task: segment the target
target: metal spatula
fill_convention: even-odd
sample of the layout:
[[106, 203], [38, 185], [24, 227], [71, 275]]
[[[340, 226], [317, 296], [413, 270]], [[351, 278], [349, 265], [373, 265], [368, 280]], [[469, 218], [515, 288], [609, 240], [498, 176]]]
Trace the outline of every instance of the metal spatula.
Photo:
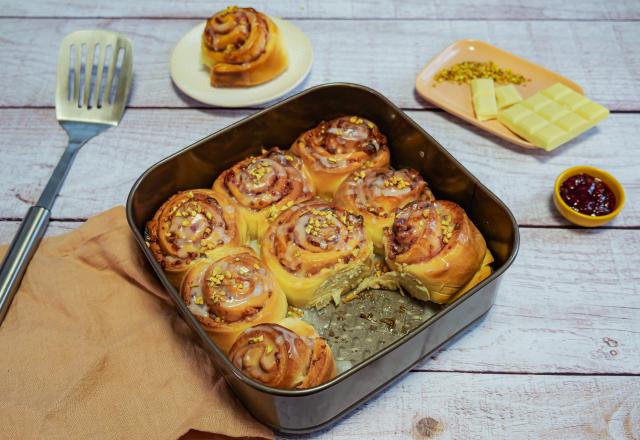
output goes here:
[[100, 30], [82, 30], [66, 36], [61, 45], [58, 58], [56, 97], [56, 117], [69, 136], [69, 143], [38, 201], [26, 214], [0, 268], [0, 323], [2, 323], [27, 267], [48, 226], [51, 210], [77, 152], [89, 140], [109, 127], [118, 125], [125, 109], [132, 81], [132, 45], [128, 38], [118, 33]]

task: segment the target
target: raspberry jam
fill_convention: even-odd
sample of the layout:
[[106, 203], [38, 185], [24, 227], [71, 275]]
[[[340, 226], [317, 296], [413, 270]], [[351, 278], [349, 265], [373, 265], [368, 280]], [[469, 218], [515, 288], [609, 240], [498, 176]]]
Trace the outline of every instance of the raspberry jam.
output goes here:
[[609, 187], [600, 179], [584, 173], [568, 177], [561, 185], [560, 188], [560, 194], [565, 203], [574, 210], [582, 214], [593, 216], [602, 216], [610, 213], [616, 208], [616, 199], [614, 194]]

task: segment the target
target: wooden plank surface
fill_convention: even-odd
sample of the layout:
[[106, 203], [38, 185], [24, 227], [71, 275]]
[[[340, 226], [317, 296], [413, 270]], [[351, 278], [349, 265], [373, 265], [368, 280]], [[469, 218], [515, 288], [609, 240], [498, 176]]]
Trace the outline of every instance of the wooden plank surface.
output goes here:
[[561, 439], [566, 440], [637, 439], [640, 431], [640, 380], [636, 377], [584, 377], [458, 374], [446, 373], [411, 373], [379, 397], [362, 406], [351, 416], [327, 431], [315, 435], [298, 437], [322, 440], [383, 440], [412, 439], [416, 440], [499, 439]]
[[[640, 138], [640, 114], [613, 114], [597, 128], [552, 153], [532, 152], [512, 146], [442, 112], [410, 111], [409, 115], [441, 142], [458, 160], [507, 203], [521, 225], [566, 225], [553, 206], [550, 198], [555, 178], [564, 169], [577, 164], [595, 165], [613, 173], [624, 185], [629, 201], [621, 214], [610, 224], [614, 226], [640, 226], [640, 206], [633, 202], [640, 199], [640, 149], [633, 147]], [[247, 115], [251, 111], [213, 110], [167, 110], [129, 109], [125, 115], [120, 126], [109, 130], [92, 140], [79, 154], [54, 209], [54, 218], [86, 218], [118, 204], [124, 204], [132, 184], [147, 167], [199, 139]], [[28, 206], [36, 201], [66, 144], [66, 135], [57, 123], [52, 109], [0, 109], [0, 146], [6, 163], [12, 164], [0, 177], [0, 218], [21, 218]]]
[[[432, 20], [461, 19], [488, 20], [505, 19], [528, 20], [582, 19], [603, 20], [640, 19], [640, 5], [634, 0], [619, 0], [614, 2], [601, 0], [582, 0], [578, 9], [570, 3], [554, 3], [543, 0], [504, 0], [455, 0], [438, 2], [414, 0], [395, 0], [391, 1], [361, 0], [345, 2], [340, 0], [306, 1], [285, 0], [277, 2], [265, 0], [252, 0], [251, 6], [272, 15], [290, 18], [356, 19], [428, 19]], [[63, 9], [56, 0], [38, 1], [38, 7], [33, 7], [31, 3], [18, 0], [4, 2], [0, 16], [41, 17], [130, 17], [197, 18], [209, 16], [214, 12], [227, 6], [229, 1], [194, 0], [179, 2], [172, 0], [150, 0], [142, 2], [133, 2], [125, 0], [113, 0], [106, 2], [89, 2], [81, 0], [66, 1]]]
[[[552, 373], [603, 374], [640, 374], [640, 273], [636, 270], [640, 265], [640, 235], [635, 231], [599, 231], [525, 228], [521, 231], [521, 249], [515, 263], [504, 276], [495, 305], [485, 319], [471, 328], [444, 349], [421, 364], [415, 369], [425, 371], [495, 372], [548, 374]], [[9, 241], [18, 226], [18, 222], [0, 222], [0, 243]], [[71, 230], [82, 223], [76, 222], [52, 222], [49, 233], [55, 235]], [[603, 250], [595, 261], [592, 255], [593, 249]], [[557, 256], [550, 269], [549, 255]]]
[[[368, 0], [308, 2], [255, 0], [252, 5], [271, 14], [289, 18], [309, 36], [315, 48], [315, 66], [302, 88], [330, 81], [350, 81], [374, 87], [404, 109], [416, 120], [513, 209], [521, 228], [520, 256], [503, 278], [495, 305], [487, 317], [369, 403], [329, 430], [299, 438], [334, 439], [552, 439], [640, 438], [640, 234], [640, 150], [635, 147], [640, 136], [640, 2], [634, 0], [565, 2], [511, 0], [387, 1]], [[79, 0], [26, 2], [3, 0], [0, 10], [3, 43], [0, 47], [0, 149], [4, 166], [0, 178], [0, 243], [9, 241], [28, 205], [35, 202], [67, 141], [55, 120], [52, 108], [58, 43], [65, 34], [81, 28], [96, 27], [123, 31], [133, 39], [136, 50], [133, 96], [121, 126], [99, 136], [82, 150], [57, 203], [49, 236], [76, 229], [84, 219], [117, 204], [123, 204], [134, 180], [149, 165], [198, 139], [253, 112], [253, 110], [189, 110], [185, 107], [203, 107], [174, 88], [167, 71], [172, 46], [191, 26], [228, 3], [199, 0], [177, 2], [170, 0], [87, 2]], [[552, 153], [523, 151], [441, 112], [422, 110], [431, 107], [413, 93], [414, 77], [429, 59], [452, 42], [465, 37], [484, 40], [557, 71], [582, 85], [588, 96], [615, 111], [609, 119], [584, 136]], [[597, 165], [615, 174], [626, 188], [628, 202], [622, 214], [607, 229], [587, 230], [568, 228], [551, 204], [550, 191], [557, 173], [576, 164]]]
[[[428, 105], [415, 95], [413, 86], [417, 73], [433, 56], [456, 40], [473, 37], [489, 42], [567, 76], [583, 86], [588, 96], [613, 110], [629, 111], [640, 109], [640, 27], [639, 22], [580, 22], [542, 21], [524, 23], [520, 21], [444, 21], [308, 20], [294, 21], [309, 37], [314, 45], [315, 65], [308, 79], [298, 90], [316, 84], [334, 81], [354, 82], [373, 87], [404, 108], [422, 108]], [[172, 85], [168, 71], [171, 50], [182, 35], [196, 24], [197, 20], [137, 20], [23, 19], [0, 19], [0, 26], [3, 31], [3, 43], [0, 47], [0, 59], [5, 60], [0, 75], [0, 106], [53, 106], [55, 73], [59, 41], [69, 32], [89, 26], [116, 30], [126, 33], [132, 38], [135, 49], [135, 77], [130, 105], [140, 107], [179, 107], [202, 106], [182, 94]], [[584, 38], [595, 34], [598, 38]]]

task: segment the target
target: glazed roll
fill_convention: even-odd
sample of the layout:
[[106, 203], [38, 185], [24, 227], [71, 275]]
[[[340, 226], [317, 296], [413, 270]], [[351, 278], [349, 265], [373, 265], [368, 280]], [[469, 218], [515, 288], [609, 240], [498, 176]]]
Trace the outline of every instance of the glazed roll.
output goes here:
[[292, 151], [302, 158], [315, 182], [318, 193], [324, 197], [332, 197], [343, 180], [354, 171], [364, 168], [386, 167], [390, 163], [390, 155], [386, 138], [372, 122], [357, 116], [344, 116], [321, 124], [299, 136], [292, 146]]
[[383, 229], [392, 225], [394, 216], [396, 210], [415, 200], [436, 200], [425, 182], [417, 171], [412, 169], [406, 169], [394, 170], [388, 167], [358, 170], [353, 173], [343, 181], [336, 193], [334, 201], [336, 205], [363, 216], [367, 233], [373, 242], [376, 253], [383, 253]]
[[210, 70], [211, 86], [250, 86], [260, 84], [275, 78], [287, 69], [288, 61], [283, 39], [277, 26], [269, 17], [251, 8], [228, 7], [209, 18], [202, 36], [201, 49], [201, 60]]
[[160, 207], [146, 227], [147, 245], [173, 285], [178, 287], [184, 275], [194, 262], [210, 254], [218, 248], [241, 245], [246, 238], [246, 226], [244, 221], [227, 197], [215, 194], [209, 189], [195, 189], [175, 194]]
[[226, 353], [240, 333], [250, 326], [266, 322], [275, 322], [285, 318], [287, 310], [286, 297], [269, 270], [250, 248], [242, 246], [215, 252], [211, 259], [200, 260], [188, 271], [181, 285], [181, 295], [185, 303], [200, 322], [216, 344]]
[[392, 227], [385, 229], [384, 244], [387, 264], [400, 275], [400, 285], [413, 296], [419, 299], [440, 303], [446, 303], [458, 292], [467, 286], [477, 272], [487, 271], [483, 267], [487, 261], [486, 257], [488, 252], [484, 238], [460, 206], [452, 202], [439, 200], [434, 202], [428, 201], [415, 201], [396, 211]]
[[258, 325], [245, 330], [236, 340], [229, 353], [229, 358], [233, 364], [250, 377], [268, 386], [283, 389], [301, 389], [314, 387], [330, 380], [336, 376], [336, 366], [330, 348], [324, 339], [319, 337], [313, 328], [308, 324], [298, 319], [288, 318], [278, 324], [271, 323]]
[[291, 153], [282, 151], [277, 148], [273, 148], [258, 157], [251, 157], [238, 163], [220, 174], [213, 184], [213, 192], [227, 196], [232, 200], [247, 224], [250, 237], [260, 239], [269, 225], [282, 211], [294, 205], [310, 199], [315, 195], [314, 185], [301, 159]]
[[362, 216], [353, 214], [341, 208], [334, 207], [319, 199], [314, 199], [292, 207], [282, 213], [270, 226], [261, 242], [262, 258], [272, 271], [287, 296], [289, 303], [297, 307], [322, 307], [332, 299], [338, 304], [342, 294], [357, 286], [362, 279], [371, 273], [373, 245], [366, 235]]

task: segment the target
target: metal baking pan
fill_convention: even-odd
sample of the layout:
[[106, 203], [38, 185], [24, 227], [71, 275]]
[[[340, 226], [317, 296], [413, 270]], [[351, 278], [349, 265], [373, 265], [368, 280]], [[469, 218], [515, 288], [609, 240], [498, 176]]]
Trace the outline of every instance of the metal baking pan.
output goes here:
[[[512, 263], [518, 250], [519, 236], [517, 224], [507, 207], [460, 164], [433, 138], [387, 99], [373, 90], [359, 85], [335, 83], [313, 87], [246, 118], [199, 141], [152, 166], [134, 184], [127, 201], [127, 218], [136, 240], [183, 318], [201, 340], [217, 368], [238, 397], [258, 420], [278, 431], [286, 433], [303, 433], [322, 429], [362, 404], [488, 312], [494, 302], [500, 277]], [[201, 187], [208, 188], [220, 172], [249, 155], [259, 153], [261, 146], [288, 148], [299, 134], [325, 120], [347, 114], [357, 114], [376, 122], [389, 141], [392, 165], [396, 167], [414, 167], [425, 178], [437, 198], [455, 201], [462, 206], [483, 235], [495, 259], [493, 274], [455, 302], [445, 307], [419, 302], [395, 292], [372, 292], [339, 307], [329, 306], [319, 312], [309, 312], [304, 315], [329, 342], [342, 372], [333, 380], [314, 388], [301, 390], [284, 390], [268, 387], [251, 379], [238, 370], [214, 344], [184, 304], [179, 294], [171, 285], [143, 241], [145, 224], [165, 200], [178, 191]], [[395, 313], [393, 320], [382, 318], [390, 313]]]

